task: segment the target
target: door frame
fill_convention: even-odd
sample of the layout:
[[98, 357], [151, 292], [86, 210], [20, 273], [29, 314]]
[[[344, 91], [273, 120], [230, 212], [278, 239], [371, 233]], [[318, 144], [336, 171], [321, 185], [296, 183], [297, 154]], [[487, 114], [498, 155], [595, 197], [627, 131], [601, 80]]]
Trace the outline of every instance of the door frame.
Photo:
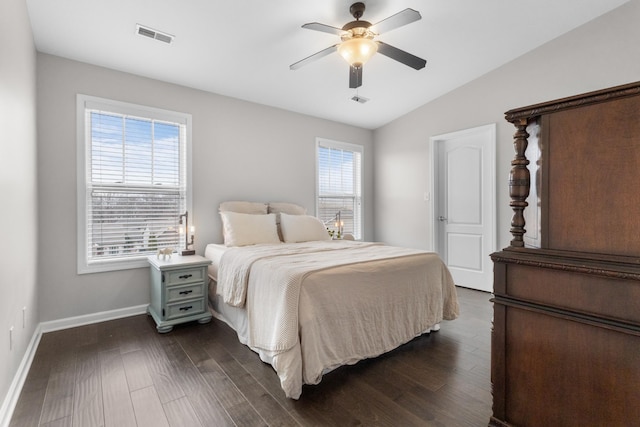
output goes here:
[[484, 125], [434, 136], [430, 137], [430, 166], [431, 172], [430, 193], [432, 201], [431, 206], [431, 246], [433, 251], [437, 252], [441, 249], [438, 245], [438, 219], [436, 215], [437, 211], [439, 180], [439, 170], [436, 157], [437, 148], [449, 140], [455, 139], [473, 134], [487, 133], [488, 131], [490, 140], [487, 148], [492, 153], [489, 157], [489, 164], [483, 164], [483, 167], [489, 168], [492, 184], [487, 195], [490, 199], [489, 204], [490, 216], [489, 220], [493, 230], [490, 237], [489, 235], [491, 252], [496, 250], [497, 241], [496, 182], [496, 123]]

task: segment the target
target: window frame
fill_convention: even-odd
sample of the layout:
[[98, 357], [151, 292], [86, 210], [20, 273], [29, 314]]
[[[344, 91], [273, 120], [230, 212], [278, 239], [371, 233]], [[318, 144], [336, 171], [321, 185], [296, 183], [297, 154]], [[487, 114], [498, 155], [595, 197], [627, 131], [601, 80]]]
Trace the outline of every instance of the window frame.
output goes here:
[[325, 138], [317, 137], [315, 145], [315, 177], [316, 181], [315, 208], [316, 216], [320, 219], [320, 205], [319, 200], [321, 196], [320, 191], [320, 167], [319, 148], [322, 146], [327, 148], [348, 151], [360, 154], [360, 175], [358, 180], [360, 185], [359, 192], [360, 205], [359, 214], [360, 235], [353, 236], [357, 240], [363, 240], [365, 227], [364, 220], [364, 209], [365, 204], [364, 197], [364, 172], [365, 148], [363, 145], [333, 140]]
[[148, 267], [147, 254], [119, 259], [102, 260], [89, 263], [87, 251], [88, 243], [88, 230], [87, 217], [89, 201], [87, 197], [87, 177], [90, 166], [89, 149], [91, 130], [86, 121], [86, 109], [99, 109], [117, 114], [130, 115], [150, 119], [179, 123], [185, 125], [186, 163], [186, 210], [192, 213], [192, 116], [189, 114], [87, 95], [77, 94], [76, 105], [77, 143], [77, 243], [77, 274], [85, 274]]

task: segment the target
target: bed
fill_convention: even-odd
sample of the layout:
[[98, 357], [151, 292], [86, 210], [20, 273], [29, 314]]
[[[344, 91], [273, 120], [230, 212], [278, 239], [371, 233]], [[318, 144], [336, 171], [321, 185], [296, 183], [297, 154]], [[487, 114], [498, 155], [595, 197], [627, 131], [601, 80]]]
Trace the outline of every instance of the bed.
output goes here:
[[459, 308], [454, 283], [448, 270], [436, 254], [418, 250], [388, 246], [378, 243], [331, 239], [324, 225], [298, 205], [283, 203], [225, 202], [220, 206], [225, 244], [208, 244], [204, 255], [213, 262], [209, 268], [209, 298], [215, 316], [225, 322], [235, 330], [241, 342], [259, 354], [261, 360], [272, 365], [288, 398], [299, 399], [304, 384], [318, 384], [324, 374], [342, 365], [350, 364], [388, 352], [422, 334], [438, 330], [442, 320], [453, 320], [458, 316]]

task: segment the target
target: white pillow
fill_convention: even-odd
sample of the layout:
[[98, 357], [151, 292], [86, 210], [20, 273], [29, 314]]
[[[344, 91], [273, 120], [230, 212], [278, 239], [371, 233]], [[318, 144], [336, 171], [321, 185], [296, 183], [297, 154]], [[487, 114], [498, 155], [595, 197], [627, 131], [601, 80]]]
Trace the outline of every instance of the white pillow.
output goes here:
[[224, 241], [226, 246], [244, 246], [262, 243], [280, 243], [276, 227], [275, 214], [270, 214], [258, 215], [230, 212], [220, 212], [222, 220]]
[[270, 202], [268, 206], [268, 212], [276, 214], [276, 221], [278, 234], [281, 240], [284, 241], [282, 234], [281, 227], [281, 219], [280, 214], [283, 213], [291, 215], [306, 215], [306, 208], [292, 203], [280, 202]]
[[268, 209], [268, 205], [264, 203], [257, 202], [239, 201], [227, 201], [221, 203], [219, 207], [220, 212], [228, 211], [240, 213], [251, 214], [267, 214]]
[[[285, 213], [291, 215], [306, 215], [306, 208], [296, 204], [284, 202], [269, 202], [268, 207], [268, 212], [277, 214], [281, 213]], [[277, 222], [279, 219], [277, 217]]]
[[285, 213], [280, 213], [281, 219], [280, 225], [284, 241], [288, 243], [327, 240], [331, 240], [331, 239], [325, 226], [318, 218], [306, 215], [289, 215]]

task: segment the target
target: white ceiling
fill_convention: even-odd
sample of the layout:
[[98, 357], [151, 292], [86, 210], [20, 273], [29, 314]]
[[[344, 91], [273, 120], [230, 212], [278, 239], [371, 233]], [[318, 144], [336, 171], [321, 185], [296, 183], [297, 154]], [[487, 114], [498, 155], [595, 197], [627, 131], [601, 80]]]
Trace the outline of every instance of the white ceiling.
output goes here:
[[[267, 105], [371, 129], [379, 127], [402, 115], [623, 4], [625, 0], [367, 0], [363, 19], [375, 23], [406, 8], [418, 10], [422, 16], [421, 20], [380, 35], [378, 39], [427, 60], [426, 68], [417, 71], [377, 53], [363, 68], [363, 85], [357, 93], [371, 100], [364, 105], [350, 100], [357, 92], [348, 88], [348, 66], [336, 52], [295, 71], [288, 70], [290, 64], [338, 42], [338, 36], [300, 28], [303, 23], [318, 22], [338, 27], [353, 19], [349, 13], [350, 0], [27, 0], [37, 50], [42, 52]], [[171, 45], [137, 35], [135, 27], [138, 23], [176, 36]]]

